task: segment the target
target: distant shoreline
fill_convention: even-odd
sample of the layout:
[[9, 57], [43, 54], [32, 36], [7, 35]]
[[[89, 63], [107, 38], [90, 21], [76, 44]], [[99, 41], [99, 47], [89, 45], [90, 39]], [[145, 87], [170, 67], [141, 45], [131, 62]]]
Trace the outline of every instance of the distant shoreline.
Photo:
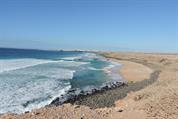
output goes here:
[[[100, 90], [96, 90], [96, 91], [90, 94], [86, 95], [80, 95], [76, 97], [73, 99], [67, 101], [64, 103], [69, 103], [77, 105], [85, 105], [95, 109], [96, 108], [101, 108], [114, 106], [114, 102], [125, 97], [129, 92], [133, 91], [137, 91], [144, 88], [149, 85], [155, 82], [158, 78], [160, 71], [158, 70], [156, 70], [149, 73], [147, 79], [144, 79], [145, 78], [141, 77], [143, 79], [139, 81], [139, 83], [136, 79], [136, 82], [134, 81], [137, 77], [133, 79], [125, 79], [125, 78], [123, 79], [127, 81], [122, 83], [124, 84], [117, 85], [113, 85], [111, 88], [105, 87], [104, 88]], [[135, 61], [129, 60], [131, 61], [124, 60], [122, 61], [126, 61], [126, 64], [131, 62], [135, 63]], [[118, 61], [114, 58], [112, 58], [105, 56], [105, 57], [110, 59], [111, 60]], [[141, 64], [146, 66], [145, 68], [147, 68], [146, 64], [147, 63], [142, 62]], [[137, 63], [135, 64], [134, 65], [137, 70], [137, 64], [138, 65]], [[105, 95], [105, 99], [103, 99], [103, 95]], [[125, 75], [129, 75], [128, 73], [123, 74]], [[119, 69], [118, 72], [119, 73], [121, 69]], [[101, 100], [106, 100], [102, 102], [101, 101]], [[132, 78], [133, 76], [133, 74], [131, 74]], [[122, 62], [121, 64], [123, 65]]]
[[160, 55], [158, 54], [163, 55], [178, 55], [178, 52], [160, 52], [154, 51], [156, 52], [146, 51], [130, 51], [124, 50], [126, 51], [121, 51], [117, 50], [119, 51], [114, 51], [100, 50], [90, 50], [76, 49], [44, 49], [30, 48], [17, 48], [13, 47], [15, 48], [9, 47], [0, 47], [0, 49], [8, 49], [23, 50], [29, 50], [44, 51], [58, 51], [73, 52], [89, 52], [94, 53], [101, 54], [105, 52], [110, 53], [108, 52], [113, 53], [113, 52], [118, 53], [116, 52], [125, 53], [136, 53], [147, 54], [151, 54]]
[[[93, 95], [110, 90], [120, 87], [124, 85], [127, 85], [127, 81], [119, 76], [121, 75], [119, 73], [118, 75], [118, 71], [122, 67], [118, 66], [118, 62], [110, 60], [109, 62], [114, 63], [113, 65], [116, 65], [111, 68], [107, 69], [102, 69], [107, 72], [104, 73], [108, 74], [111, 79], [102, 86], [99, 88], [92, 88], [91, 90], [85, 91], [81, 91], [79, 94], [75, 93], [79, 91], [76, 89], [77, 90], [72, 89], [68, 91], [67, 96], [68, 97], [59, 97], [52, 101], [50, 105], [46, 105], [49, 106], [54, 106], [52, 105], [58, 106], [66, 103], [70, 103], [74, 104], [75, 102], [76, 101], [80, 99], [81, 98], [88, 96]], [[116, 77], [111, 77], [114, 75]], [[116, 64], [117, 62], [117, 66]], [[114, 78], [116, 79], [113, 79]]]

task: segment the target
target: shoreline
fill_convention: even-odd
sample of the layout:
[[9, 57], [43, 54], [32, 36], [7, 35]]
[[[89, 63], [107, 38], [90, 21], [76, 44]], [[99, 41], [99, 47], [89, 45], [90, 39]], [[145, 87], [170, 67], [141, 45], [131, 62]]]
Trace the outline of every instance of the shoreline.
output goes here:
[[103, 91], [111, 90], [124, 85], [128, 85], [127, 84], [126, 80], [122, 78], [118, 72], [119, 69], [120, 71], [121, 65], [121, 64], [115, 61], [110, 60], [111, 65], [108, 66], [103, 69], [102, 70], [112, 79], [107, 79], [109, 80], [104, 83], [104, 84], [99, 87], [94, 87], [87, 90], [70, 89], [66, 94], [61, 96], [62, 97], [58, 97], [52, 101], [49, 105], [45, 105], [48, 107], [52, 106], [56, 105], [54, 106], [59, 106], [67, 103], [71, 103], [71, 104], [77, 100], [78, 100], [82, 97], [85, 97], [90, 95], [94, 95], [98, 93], [105, 92]]
[[[151, 74], [152, 72], [153, 74], [153, 69], [148, 67], [145, 63], [138, 63], [134, 61], [126, 60], [119, 60], [115, 58], [108, 58], [106, 57], [109, 61], [120, 64], [120, 68], [116, 69], [115, 73], [119, 74], [122, 78], [124, 80], [127, 82], [131, 82], [131, 83], [144, 80], [149, 78]], [[137, 67], [136, 68], [136, 69], [133, 68]], [[129, 75], [126, 75], [127, 74]], [[132, 76], [129, 76], [130, 75]]]
[[[84, 105], [89, 107], [93, 109], [99, 108], [110, 107], [114, 106], [116, 101], [122, 99], [127, 96], [128, 93], [137, 91], [142, 89], [152, 84], [157, 80], [159, 75], [161, 71], [159, 70], [154, 70], [154, 71], [150, 69], [151, 71], [146, 73], [150, 74], [149, 75], [148, 77], [144, 77], [142, 80], [138, 80], [134, 81], [138, 77], [130, 79], [126, 78], [124, 78], [125, 82], [122, 83], [124, 84], [118, 85], [112, 85], [113, 87], [108, 88], [107, 86], [100, 90], [95, 90], [92, 94], [86, 95], [79, 95], [75, 98], [70, 100], [68, 100], [64, 103], [70, 103], [76, 105]], [[106, 57], [104, 57], [113, 62], [119, 63], [122, 65], [125, 65], [120, 62], [118, 61], [121, 61], [114, 58]], [[133, 62], [136, 67], [141, 64], [133, 61], [124, 60], [122, 60], [127, 62], [126, 64], [131, 62], [132, 64]], [[122, 79], [124, 74], [121, 73], [122, 67], [117, 71], [122, 75]], [[141, 70], [142, 70], [147, 67], [145, 63], [142, 63], [143, 66]], [[103, 100], [103, 95], [105, 96], [104, 101], [100, 101]], [[126, 66], [122, 66], [124, 67]], [[144, 79], [145, 78], [147, 79]]]
[[[178, 70], [178, 55], [164, 55], [136, 53], [98, 53], [108, 58], [111, 58], [122, 61], [127, 61], [136, 63], [141, 64], [153, 70], [149, 78], [141, 80], [135, 81], [128, 81], [128, 83], [117, 87], [117, 86], [111, 89], [107, 89], [102, 91], [96, 92], [95, 93], [77, 97], [73, 100], [66, 102], [60, 106], [49, 106], [35, 110], [31, 112], [27, 112], [23, 114], [17, 115], [8, 114], [3, 116], [0, 115], [0, 119], [7, 119], [9, 116], [13, 119], [20, 119], [25, 118], [29, 119], [34, 118], [40, 118], [44, 119], [51, 118], [59, 118], [63, 119], [74, 118], [82, 118], [91, 119], [91, 118], [95, 119], [99, 118], [104, 119], [116, 119], [114, 118], [125, 119], [140, 118], [144, 119], [155, 118], [176, 119], [178, 116], [177, 110], [178, 106], [176, 106], [178, 99], [178, 94], [178, 88], [176, 84], [178, 80], [178, 75], [176, 75]], [[129, 75], [126, 71], [124, 75]], [[169, 103], [169, 100], [172, 100], [172, 103]]]
[[[94, 95], [94, 98], [97, 94], [98, 95], [108, 92], [106, 91], [112, 91], [110, 92], [121, 90], [122, 93], [119, 93], [120, 96], [115, 99], [115, 101], [116, 101], [123, 98], [130, 92], [136, 90], [137, 87], [142, 87], [139, 85], [142, 85], [144, 87], [148, 85], [150, 85], [146, 83], [147, 81], [149, 84], [149, 82], [144, 79], [141, 80], [145, 80], [143, 83], [139, 84], [133, 84], [133, 80], [132, 78], [130, 82], [129, 79], [123, 77], [121, 71], [124, 64], [123, 63], [118, 60], [116, 60], [115, 58], [111, 58], [103, 57], [105, 58], [115, 66], [111, 67], [110, 66], [103, 69], [111, 78], [111, 81], [109, 81], [102, 85], [101, 87], [97, 88], [91, 88], [91, 89], [86, 91], [74, 89], [70, 89], [66, 94], [61, 96], [62, 97], [58, 97], [51, 102], [50, 104], [45, 106], [45, 107], [58, 106], [69, 103], [71, 104], [78, 105], [85, 105], [90, 107], [91, 108], [99, 108], [112, 106], [115, 104], [112, 102], [110, 102], [109, 106], [108, 104], [106, 105], [105, 103], [101, 105], [99, 100], [96, 107], [91, 103], [86, 103], [86, 101], [83, 102], [83, 99], [88, 98], [89, 98]], [[148, 72], [149, 76], [144, 78], [149, 78], [146, 80], [151, 80], [154, 82], [158, 78], [156, 78], [159, 73], [159, 71], [154, 71], [156, 72]], [[138, 63], [136, 63], [132, 61], [126, 61], [126, 63], [125, 64], [130, 63], [134, 63], [134, 66], [138, 67]], [[96, 101], [98, 99], [92, 98], [87, 101], [89, 102], [93, 100], [95, 100]], [[143, 65], [143, 69], [148, 68], [144, 66], [146, 64], [141, 64]], [[150, 81], [150, 84], [153, 82]], [[137, 90], [139, 90], [138, 88]], [[138, 85], [140, 86], [137, 86]], [[109, 98], [109, 95], [108, 96]], [[114, 96], [113, 97], [114, 99]]]
[[[97, 90], [91, 94], [87, 95], [79, 95], [76, 97], [70, 100], [68, 100], [65, 102], [63, 103], [70, 103], [74, 105], [84, 105], [89, 107], [93, 109], [109, 107], [115, 106], [115, 102], [122, 99], [127, 96], [128, 93], [138, 91], [150, 85], [156, 81], [159, 75], [160, 71], [156, 71], [152, 73], [149, 79], [146, 79], [140, 82], [134, 83], [130, 83], [119, 85], [115, 87], [110, 88], [106, 88], [99, 90]], [[104, 96], [104, 100], [103, 98]]]
[[[79, 91], [74, 89], [70, 89], [67, 93], [65, 97], [65, 95], [63, 95], [60, 97], [58, 97], [51, 102], [50, 104], [43, 107], [41, 108], [57, 106], [61, 106], [69, 103], [73, 105], [84, 105], [89, 107], [93, 109], [108, 107], [110, 107], [114, 106], [115, 101], [122, 99], [127, 96], [128, 93], [135, 90], [141, 90], [136, 88], [138, 87], [142, 87], [141, 89], [148, 85], [146, 82], [149, 80], [156, 81], [157, 77], [158, 74], [159, 76], [159, 72], [155, 71], [152, 73], [150, 75], [149, 79], [143, 79], [143, 84], [136, 84], [124, 78], [122, 72], [121, 74], [122, 67], [124, 67], [122, 63], [118, 61], [122, 61], [115, 58], [109, 58], [111, 57], [102, 56], [105, 58], [110, 62], [113, 64], [117, 64], [114, 67], [114, 73], [112, 70], [113, 68], [103, 69], [107, 74], [111, 74], [110, 76], [111, 78], [112, 74], [116, 73], [122, 77], [122, 82], [120, 81], [114, 81], [114, 80], [110, 82], [110, 81], [103, 86], [102, 86], [99, 88], [94, 88], [88, 91]], [[107, 97], [106, 100], [110, 100], [111, 101], [106, 103], [104, 100], [102, 104], [100, 101], [100, 98], [103, 98], [103, 94], [105, 93], [109, 93], [104, 97]], [[119, 96], [116, 96], [117, 94], [111, 96], [109, 95], [113, 93], [114, 92], [118, 93]], [[123, 61], [136, 63], [135, 62], [124, 60]], [[28, 112], [23, 112], [26, 113], [28, 113], [32, 111], [26, 111]], [[115, 78], [119, 78], [121, 77], [117, 77]], [[37, 110], [39, 109], [35, 109], [33, 110]], [[17, 113], [13, 113], [11, 114], [15, 114]], [[24, 114], [23, 113], [19, 113], [22, 114]], [[144, 65], [146, 64], [141, 64]], [[136, 64], [138, 64], [137, 62]], [[145, 85], [144, 83], [145, 81]], [[86, 100], [87, 98], [87, 102]], [[119, 65], [121, 66], [118, 66]], [[108, 99], [109, 98], [111, 99]]]
[[[57, 106], [63, 105], [64, 104], [70, 100], [76, 100], [76, 98], [80, 97], [84, 97], [84, 96], [93, 94], [104, 91], [104, 90], [108, 90], [113, 88], [118, 87], [125, 84], [124, 83], [124, 82], [118, 74], [116, 78], [117, 71], [116, 73], [115, 70], [119, 70], [120, 69], [119, 64], [115, 62], [109, 61], [112, 64], [110, 65], [109, 65], [102, 69], [98, 69], [101, 70], [107, 74], [110, 78], [104, 83], [100, 86], [97, 87], [93, 86], [89, 87], [85, 90], [86, 89], [79, 89], [75, 88], [77, 89], [72, 88], [68, 90], [64, 90], [65, 94], [59, 95], [61, 96], [56, 97], [49, 101], [48, 100], [48, 104], [44, 105], [45, 106], [38, 108], [40, 107], [37, 107], [29, 111], [30, 110], [28, 110], [21, 112], [14, 112], [11, 114], [22, 114], [27, 112], [31, 112], [33, 110], [39, 109], [41, 108], [50, 107], [54, 105]], [[25, 107], [27, 107], [28, 103], [28, 102], [22, 105]], [[112, 75], [114, 75], [116, 79], [113, 79]], [[107, 61], [105, 57], [103, 60]], [[5, 113], [0, 113], [1, 114], [7, 114]], [[114, 66], [111, 66], [112, 65]]]
[[[93, 88], [90, 90], [85, 91], [81, 90], [74, 89], [70, 89], [66, 94], [56, 98], [51, 101], [51, 103], [41, 108], [55, 106], [58, 106], [69, 103], [79, 105], [85, 105], [83, 101], [82, 100], [86, 98], [90, 98], [90, 96], [94, 96], [95, 98], [95, 95], [99, 95], [108, 92], [106, 91], [111, 91], [111, 92], [119, 90], [123, 90], [122, 93], [118, 94], [121, 95], [115, 99], [115, 101], [119, 99], [121, 99], [127, 95], [127, 93], [128, 93], [134, 89], [129, 89], [129, 87], [133, 84], [128, 81], [128, 80], [121, 76], [122, 74], [119, 72], [123, 69], [121, 68], [126, 66], [122, 66], [123, 64], [114, 58], [110, 58], [104, 57], [108, 62], [111, 62], [112, 67], [109, 66], [103, 69], [105, 73], [109, 75], [110, 78], [111, 76], [111, 81], [109, 81], [102, 85], [101, 87], [97, 88]], [[100, 105], [94, 106], [93, 104], [89, 103], [87, 104], [86, 102], [86, 105], [91, 107], [92, 108], [99, 108], [107, 106], [113, 106], [114, 102], [113, 105], [110, 101], [109, 105], [107, 104], [108, 105], [97, 103]], [[19, 113], [20, 114], [26, 113], [32, 111], [25, 111], [27, 112]], [[90, 99], [93, 100], [93, 99], [94, 98]], [[32, 109], [35, 110], [37, 109]], [[12, 113], [15, 114], [17, 113]], [[88, 102], [90, 102], [89, 100]], [[114, 99], [114, 96], [113, 97]]]

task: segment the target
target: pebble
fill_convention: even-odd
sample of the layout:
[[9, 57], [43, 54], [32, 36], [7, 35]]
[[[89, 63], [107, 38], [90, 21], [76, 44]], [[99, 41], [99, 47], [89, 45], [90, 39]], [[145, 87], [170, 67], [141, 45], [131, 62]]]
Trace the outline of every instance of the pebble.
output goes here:
[[84, 114], [82, 114], [81, 117], [81, 119], [84, 119]]
[[29, 111], [26, 111], [25, 114], [29, 113]]
[[123, 112], [123, 110], [121, 109], [119, 109], [118, 112]]
[[32, 115], [39, 115], [41, 113], [37, 112], [33, 112]]
[[143, 96], [139, 95], [138, 95], [133, 99], [136, 101], [141, 100]]
[[80, 108], [80, 106], [78, 105], [76, 105], [75, 108]]

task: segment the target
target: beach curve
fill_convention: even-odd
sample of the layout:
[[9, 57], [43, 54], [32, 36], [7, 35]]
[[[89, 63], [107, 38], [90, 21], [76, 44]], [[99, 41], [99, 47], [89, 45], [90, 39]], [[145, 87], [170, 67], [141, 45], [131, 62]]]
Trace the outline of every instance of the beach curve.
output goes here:
[[[97, 119], [95, 118], [108, 119], [129, 119], [141, 117], [142, 119], [147, 118], [162, 118], [168, 119], [170, 118], [175, 119], [178, 117], [176, 104], [177, 96], [177, 89], [176, 82], [178, 79], [176, 73], [178, 71], [177, 67], [178, 63], [177, 55], [171, 55], [153, 54], [131, 53], [103, 53], [108, 56], [105, 57], [111, 58], [139, 63], [143, 63], [150, 68], [155, 70], [151, 74], [150, 78], [159, 80], [154, 80], [150, 85], [150, 80], [147, 81], [144, 87], [140, 89], [139, 85], [136, 85], [138, 89], [130, 92], [121, 99], [115, 102], [113, 106], [94, 109], [88, 106], [82, 104], [78, 105], [65, 104], [61, 106], [54, 107], [50, 107], [42, 108], [38, 110], [35, 110], [29, 113], [18, 115], [7, 115], [0, 117], [1, 118], [5, 119], [9, 117], [13, 119], [20, 118], [18, 119], [25, 118], [53, 118], [53, 117], [66, 119], [71, 118], [84, 118], [88, 119], [92, 118]], [[104, 96], [105, 92], [101, 94], [102, 100], [106, 106], [108, 97]], [[174, 100], [172, 104], [168, 103], [161, 106], [160, 108], [160, 104], [161, 104], [169, 100]], [[93, 95], [95, 103], [97, 103], [96, 98], [97, 94]], [[118, 92], [119, 91], [109, 90], [110, 91], [109, 95], [114, 92]], [[169, 110], [163, 110], [163, 106], [169, 108]], [[145, 80], [140, 81], [135, 81], [138, 82], [145, 82]], [[130, 83], [135, 85], [134, 82], [130, 82]], [[166, 60], [162, 61], [164, 60], [166, 56]], [[153, 98], [156, 96], [158, 98]], [[122, 90], [121, 88], [118, 90]], [[159, 89], [159, 93], [157, 92]], [[159, 105], [156, 103], [160, 103]]]

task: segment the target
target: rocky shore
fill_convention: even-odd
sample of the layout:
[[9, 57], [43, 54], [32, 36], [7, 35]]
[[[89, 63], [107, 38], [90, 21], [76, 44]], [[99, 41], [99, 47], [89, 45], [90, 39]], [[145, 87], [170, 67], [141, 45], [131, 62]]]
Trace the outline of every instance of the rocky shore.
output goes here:
[[125, 82], [111, 82], [106, 84], [104, 84], [106, 85], [100, 88], [94, 88], [88, 91], [78, 91], [77, 89], [73, 89], [69, 90], [67, 94], [64, 96], [59, 97], [57, 98], [53, 101], [51, 103], [49, 106], [53, 106], [53, 105], [57, 106], [61, 105], [65, 103], [68, 103], [75, 104], [76, 101], [77, 103], [77, 101], [86, 97], [88, 97], [92, 95], [96, 95], [101, 93], [105, 93], [104, 92], [109, 90], [113, 90], [120, 87], [127, 85]]
[[94, 109], [99, 108], [110, 107], [114, 106], [116, 101], [120, 99], [122, 99], [127, 96], [128, 93], [133, 92], [140, 90], [153, 83], [157, 80], [159, 75], [160, 71], [154, 71], [150, 76], [150, 78], [139, 82], [134, 83], [130, 83], [119, 85], [117, 85], [113, 87], [109, 88], [105, 87], [105, 88], [99, 91], [97, 91], [89, 95], [84, 95], [86, 96], [79, 95], [79, 97], [75, 98], [74, 98], [65, 102], [73, 104], [78, 105], [84, 105]]
[[[178, 117], [178, 79], [178, 54], [167, 54], [135, 53], [118, 53], [108, 52], [104, 53], [100, 53], [100, 54], [110, 59], [113, 59], [124, 65], [122, 69], [118, 72], [128, 81], [127, 84], [119, 83], [113, 84], [109, 87], [104, 87], [100, 90], [94, 89], [89, 93], [80, 92], [79, 95], [73, 97], [66, 101], [65, 100], [65, 104], [60, 105], [59, 99], [56, 100], [49, 106], [19, 115], [15, 114], [9, 114], [1, 115], [0, 119], [177, 119]], [[71, 89], [70, 93], [74, 93], [75, 91]]]

